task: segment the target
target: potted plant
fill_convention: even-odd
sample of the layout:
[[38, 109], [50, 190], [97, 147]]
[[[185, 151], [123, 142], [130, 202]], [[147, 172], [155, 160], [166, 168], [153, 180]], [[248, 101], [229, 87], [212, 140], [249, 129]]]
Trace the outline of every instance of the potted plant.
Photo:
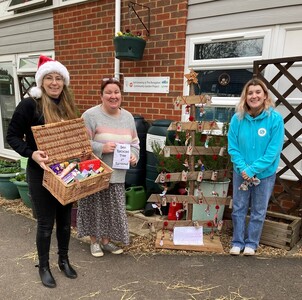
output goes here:
[[138, 33], [134, 34], [128, 29], [124, 32], [119, 31], [114, 38], [115, 54], [115, 56], [117, 59], [129, 61], [137, 61], [142, 59], [144, 51], [146, 45], [146, 41], [142, 36], [141, 32], [136, 32]]
[[32, 206], [29, 194], [29, 189], [28, 184], [26, 180], [26, 174], [24, 173], [19, 173], [14, 177], [9, 180], [17, 187], [21, 198], [23, 202], [27, 207], [32, 208]]
[[20, 195], [17, 187], [10, 180], [10, 179], [15, 177], [18, 173], [22, 172], [22, 169], [20, 164], [20, 160], [15, 161], [0, 159], [0, 194], [5, 198], [10, 200], [20, 198]]

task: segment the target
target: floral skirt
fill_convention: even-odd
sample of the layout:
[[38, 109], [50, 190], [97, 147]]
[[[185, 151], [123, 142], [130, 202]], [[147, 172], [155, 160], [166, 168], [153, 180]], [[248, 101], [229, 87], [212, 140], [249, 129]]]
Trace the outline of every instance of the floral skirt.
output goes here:
[[109, 188], [96, 193], [78, 201], [77, 224], [78, 237], [91, 236], [95, 236], [99, 240], [102, 238], [108, 238], [111, 240], [121, 242], [127, 246], [129, 243], [129, 236], [128, 223], [125, 205], [126, 200], [125, 197], [125, 188], [123, 183], [114, 183], [109, 185]]

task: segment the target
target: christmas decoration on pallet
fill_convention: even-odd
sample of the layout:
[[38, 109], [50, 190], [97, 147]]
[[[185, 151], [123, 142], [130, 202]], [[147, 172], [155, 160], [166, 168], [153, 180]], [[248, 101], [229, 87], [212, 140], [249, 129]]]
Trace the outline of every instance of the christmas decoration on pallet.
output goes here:
[[[196, 105], [198, 105], [202, 115], [204, 106], [211, 106], [211, 97], [207, 95], [194, 95], [194, 85], [198, 84], [197, 74], [192, 69], [189, 74], [185, 74], [190, 90], [190, 96], [177, 97], [174, 103], [174, 109], [180, 109], [184, 104], [190, 119], [186, 122], [172, 122], [167, 130], [175, 132], [175, 137], [173, 145], [166, 145], [162, 148], [157, 144], [151, 145], [159, 163], [157, 167], [159, 174], [155, 181], [162, 189], [161, 194], [151, 194], [147, 202], [151, 202], [161, 215], [163, 208], [169, 206], [168, 220], [163, 217], [162, 222], [155, 222], [149, 225], [156, 230], [161, 229], [157, 234], [156, 247], [174, 249], [220, 252], [222, 248], [219, 239], [214, 239], [215, 232], [221, 230], [222, 224], [222, 217], [224, 205], [228, 205], [230, 201], [227, 195], [230, 173], [230, 162], [227, 153], [227, 124], [220, 128], [215, 120], [209, 121], [195, 121]], [[218, 187], [221, 182], [223, 185], [222, 189]], [[209, 231], [209, 235], [202, 234]], [[205, 187], [208, 182], [210, 187]], [[172, 210], [173, 215], [169, 214]]]

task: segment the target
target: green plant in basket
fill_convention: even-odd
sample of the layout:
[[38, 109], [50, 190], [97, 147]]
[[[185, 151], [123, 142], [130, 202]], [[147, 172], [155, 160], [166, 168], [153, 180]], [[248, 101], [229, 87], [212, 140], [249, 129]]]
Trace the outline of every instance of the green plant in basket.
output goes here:
[[124, 37], [124, 38], [128, 37], [132, 37], [140, 39], [143, 39], [142, 33], [139, 31], [135, 33], [132, 33], [130, 29], [126, 29], [125, 32], [120, 31], [114, 36], [117, 37]]

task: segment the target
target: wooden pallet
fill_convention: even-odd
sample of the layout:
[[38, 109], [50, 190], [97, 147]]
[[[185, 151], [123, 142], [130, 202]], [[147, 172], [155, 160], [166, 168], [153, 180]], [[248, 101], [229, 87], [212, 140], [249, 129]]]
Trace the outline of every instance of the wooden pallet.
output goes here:
[[224, 252], [219, 236], [214, 236], [213, 240], [212, 238], [211, 240], [210, 235], [203, 235], [203, 240], [204, 244], [203, 246], [185, 245], [174, 245], [172, 240], [170, 240], [170, 236], [168, 234], [164, 236], [163, 240], [163, 244], [161, 247], [160, 243], [162, 235], [162, 231], [158, 231], [157, 233], [155, 245], [156, 248], [161, 249], [181, 250], [192, 251], [210, 252], [219, 253], [224, 253]]

